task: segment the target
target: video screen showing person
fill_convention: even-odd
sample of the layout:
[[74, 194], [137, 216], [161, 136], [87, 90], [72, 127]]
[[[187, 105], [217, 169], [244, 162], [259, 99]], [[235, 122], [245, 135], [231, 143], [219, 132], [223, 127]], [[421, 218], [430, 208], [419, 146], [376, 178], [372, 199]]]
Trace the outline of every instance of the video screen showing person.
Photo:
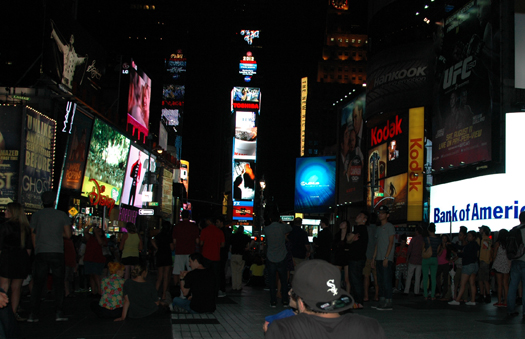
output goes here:
[[130, 80], [128, 96], [128, 110], [127, 108], [128, 118], [127, 122], [146, 136], [148, 136], [150, 110], [151, 88], [151, 79], [144, 73], [140, 71], [136, 71], [132, 66], [130, 69]]

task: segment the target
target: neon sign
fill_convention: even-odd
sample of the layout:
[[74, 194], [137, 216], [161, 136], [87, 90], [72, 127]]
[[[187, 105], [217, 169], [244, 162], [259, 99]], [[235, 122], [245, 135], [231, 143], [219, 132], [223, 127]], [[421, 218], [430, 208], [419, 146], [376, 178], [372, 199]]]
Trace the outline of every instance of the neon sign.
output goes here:
[[104, 184], [100, 186], [96, 180], [94, 179], [90, 179], [94, 184], [94, 186], [91, 193], [88, 195], [90, 202], [93, 206], [107, 206], [109, 209], [109, 214], [111, 214], [111, 212], [115, 204], [115, 200], [114, 199], [102, 194], [103, 193], [104, 193], [106, 188]]

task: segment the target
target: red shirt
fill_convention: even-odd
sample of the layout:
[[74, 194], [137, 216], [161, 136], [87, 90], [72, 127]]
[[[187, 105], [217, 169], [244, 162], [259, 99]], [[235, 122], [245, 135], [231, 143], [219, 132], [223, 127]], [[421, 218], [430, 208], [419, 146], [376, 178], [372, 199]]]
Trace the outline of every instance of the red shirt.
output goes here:
[[[406, 246], [402, 249], [401, 250], [401, 246], [400, 246], [396, 248], [395, 252], [397, 256], [396, 261], [396, 265], [403, 264], [407, 262], [407, 257], [408, 247]], [[400, 254], [403, 253], [406, 255], [404, 257]]]
[[194, 223], [192, 223], [188, 220], [183, 220], [174, 226], [172, 234], [174, 240], [176, 241], [175, 246], [175, 254], [186, 255], [193, 254], [196, 250], [196, 241], [199, 237], [199, 231], [198, 226]]
[[86, 245], [86, 249], [84, 257], [84, 262], [105, 263], [106, 259], [103, 254], [102, 247], [98, 242], [96, 237], [95, 235], [91, 235]]
[[224, 233], [214, 225], [211, 224], [204, 228], [201, 233], [200, 240], [203, 242], [202, 255], [206, 258], [213, 261], [220, 261], [220, 245], [225, 242]]

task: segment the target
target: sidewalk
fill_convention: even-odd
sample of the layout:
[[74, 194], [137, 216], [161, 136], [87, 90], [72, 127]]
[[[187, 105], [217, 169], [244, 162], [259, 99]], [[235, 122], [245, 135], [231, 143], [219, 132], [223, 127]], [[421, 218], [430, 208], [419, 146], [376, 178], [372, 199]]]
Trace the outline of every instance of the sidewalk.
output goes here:
[[[264, 338], [262, 327], [265, 316], [278, 313], [284, 309], [279, 303], [276, 309], [269, 306], [269, 292], [259, 289], [246, 287], [240, 292], [233, 292], [228, 289], [226, 298], [217, 298], [217, 309], [215, 313], [203, 315], [169, 314], [162, 318], [142, 320], [127, 320], [123, 322], [116, 322], [98, 319], [90, 310], [89, 305], [91, 301], [84, 292], [75, 298], [66, 298], [64, 311], [70, 320], [66, 322], [54, 322], [53, 300], [46, 300], [42, 305], [41, 319], [38, 323], [19, 323], [24, 338], [49, 338], [88, 339], [161, 338]], [[456, 337], [464, 339], [495, 338], [521, 338], [525, 332], [525, 323], [522, 319], [522, 314], [513, 318], [506, 317], [506, 308], [497, 308], [489, 304], [450, 306], [446, 302], [426, 301], [419, 297], [394, 294], [394, 311], [378, 311], [371, 308], [372, 303], [366, 303], [364, 309], [356, 311], [356, 313], [376, 318], [384, 328], [388, 338], [411, 338], [438, 339]], [[26, 310], [29, 308], [29, 298], [23, 297], [21, 307]], [[148, 280], [154, 281], [156, 273], [150, 273]]]

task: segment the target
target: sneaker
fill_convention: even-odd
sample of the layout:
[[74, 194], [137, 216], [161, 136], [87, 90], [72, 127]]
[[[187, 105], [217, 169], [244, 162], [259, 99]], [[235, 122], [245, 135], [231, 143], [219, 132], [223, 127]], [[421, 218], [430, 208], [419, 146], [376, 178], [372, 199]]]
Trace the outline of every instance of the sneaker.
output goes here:
[[68, 318], [64, 316], [62, 312], [57, 312], [56, 317], [56, 321], [58, 322], [62, 321], [66, 321], [70, 320]]
[[379, 306], [378, 305], [377, 310], [384, 311], [388, 311], [389, 309], [389, 311], [393, 310], [392, 305], [387, 304], [383, 306]]
[[272, 308], [276, 308], [276, 303], [274, 302], [270, 304], [271, 309]]
[[14, 313], [15, 319], [19, 322], [23, 322], [27, 320], [27, 318], [24, 318], [19, 315], [19, 313]]
[[38, 317], [37, 317], [32, 314], [30, 314], [28, 320], [27, 318], [27, 322], [34, 323], [35, 323], [39, 321]]
[[354, 309], [362, 309], [364, 308], [362, 304], [358, 303], [354, 303], [353, 308]]
[[475, 306], [476, 304], [476, 302], [468, 301], [470, 302], [466, 302], [465, 305], [471, 306]]
[[289, 303], [287, 302], [283, 302], [283, 306], [284, 308], [288, 308], [289, 307]]
[[515, 311], [513, 312], [508, 312], [507, 315], [512, 317], [520, 315], [519, 314], [519, 312]]
[[220, 290], [218, 292], [218, 297], [226, 297], [226, 293]]
[[450, 305], [454, 305], [456, 306], [461, 304], [457, 301], [455, 300], [454, 300], [451, 301], [447, 303]]
[[174, 308], [172, 303], [169, 303], [168, 307], [169, 307], [170, 312], [174, 313], [172, 312], [174, 312]]
[[493, 306], [498, 307], [503, 307], [503, 303], [497, 302], [493, 304]]
[[181, 314], [188, 314], [191, 313], [187, 310], [176, 305], [170, 304], [170, 309], [172, 313]]

